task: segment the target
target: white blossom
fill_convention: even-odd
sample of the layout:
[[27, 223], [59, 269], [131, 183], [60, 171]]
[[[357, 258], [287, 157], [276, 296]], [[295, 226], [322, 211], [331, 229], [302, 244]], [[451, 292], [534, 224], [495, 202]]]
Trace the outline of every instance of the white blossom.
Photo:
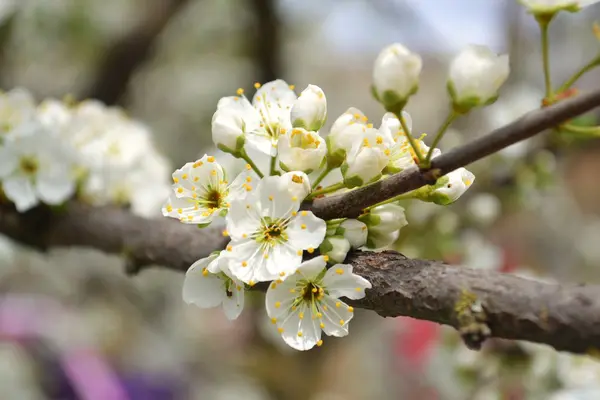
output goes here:
[[437, 204], [446, 205], [455, 201], [465, 193], [475, 180], [474, 174], [464, 168], [460, 168], [451, 172], [439, 179], [428, 201], [432, 201]]
[[368, 228], [368, 233], [366, 246], [371, 249], [378, 249], [389, 246], [398, 239], [400, 229], [408, 224], [405, 215], [404, 208], [396, 204], [391, 203], [375, 207], [366, 214], [362, 215], [359, 220], [366, 224]]
[[233, 112], [231, 108], [219, 108], [212, 117], [212, 139], [215, 144], [220, 150], [231, 153], [236, 154], [243, 148], [245, 141], [245, 132], [246, 126], [244, 121], [239, 113]]
[[448, 87], [455, 106], [462, 110], [468, 111], [471, 107], [492, 103], [497, 98], [499, 89], [506, 80], [509, 74], [509, 60], [507, 55], [497, 55], [484, 45], [469, 45], [464, 49], [451, 61], [449, 72]]
[[363, 131], [367, 124], [368, 118], [358, 109], [351, 107], [339, 117], [335, 121], [326, 139], [328, 152], [327, 159], [328, 166], [332, 168], [341, 166], [346, 158], [348, 152], [350, 152], [354, 144], [361, 139]]
[[[301, 262], [304, 249], [312, 253], [321, 243], [325, 235], [326, 223], [308, 211], [298, 211], [302, 200], [290, 191], [288, 177], [271, 176], [262, 179], [255, 190], [251, 191], [245, 198], [232, 199], [227, 217], [227, 233], [232, 239], [227, 247], [230, 268], [234, 276], [246, 283], [250, 284], [260, 281], [272, 280], [293, 274]], [[306, 175], [296, 171], [296, 175], [307, 181]]]
[[302, 92], [293, 106], [291, 112], [291, 120], [293, 127], [304, 128], [309, 131], [318, 131], [322, 127], [326, 120], [327, 112], [326, 98], [324, 92], [320, 87], [313, 85], [308, 85], [308, 87]]
[[383, 49], [378, 56], [375, 62], [373, 72], [373, 87], [375, 95], [388, 111], [399, 112], [407, 101], [408, 97], [416, 92], [418, 88], [419, 78], [422, 67], [422, 62], [421, 57], [417, 54], [413, 53], [401, 44], [395, 43]]
[[184, 281], [182, 294], [184, 302], [195, 305], [202, 308], [210, 308], [222, 305], [226, 317], [230, 320], [236, 319], [242, 311], [244, 306], [244, 284], [235, 278], [230, 272], [224, 259], [217, 254], [214, 254], [206, 258], [201, 259], [192, 264], [186, 273]]
[[352, 248], [356, 249], [366, 244], [368, 232], [366, 224], [362, 222], [355, 219], [345, 219], [339, 226], [336, 232], [337, 234], [341, 235], [347, 239]]
[[360, 129], [358, 140], [353, 143], [351, 150], [347, 154], [346, 161], [342, 164], [341, 169], [346, 187], [350, 188], [364, 185], [377, 180], [381, 177], [383, 170], [388, 163], [391, 152], [390, 147], [392, 143], [389, 136], [381, 134], [379, 130], [372, 127], [372, 123]]
[[532, 14], [553, 14], [562, 10], [573, 12], [579, 11], [582, 8], [596, 3], [600, 0], [519, 0], [519, 2], [525, 6]]
[[36, 132], [5, 141], [0, 148], [0, 178], [2, 182], [2, 188], [7, 198], [14, 202], [18, 211], [23, 212], [37, 205], [41, 202], [52, 205], [57, 205], [62, 203], [74, 194], [75, 188], [75, 182], [71, 167], [71, 155], [62, 142], [58, 141], [39, 124]]
[[291, 196], [301, 200], [305, 199], [311, 191], [311, 186], [310, 181], [308, 177], [305, 173], [298, 171], [291, 171], [281, 175], [281, 180], [282, 184], [286, 185], [289, 193], [291, 194]]
[[3, 121], [0, 125], [0, 139], [9, 140], [29, 134], [35, 134], [39, 129], [39, 122], [36, 115], [36, 109], [33, 97], [26, 89], [17, 88], [8, 92], [0, 94], [0, 121]]
[[280, 137], [278, 145], [279, 165], [285, 171], [302, 171], [308, 173], [318, 169], [321, 165], [327, 152], [325, 141], [315, 132], [308, 131], [302, 128], [293, 128]]
[[353, 308], [338, 299], [343, 296], [349, 299], [359, 299], [365, 297], [365, 289], [371, 288], [371, 284], [363, 278], [354, 274], [350, 265], [338, 264], [326, 270], [326, 257], [320, 256], [303, 263], [299, 266], [296, 273], [283, 280], [274, 281], [268, 289], [266, 297], [266, 305], [267, 313], [285, 342], [294, 349], [301, 350], [308, 350], [315, 346], [320, 346], [324, 343], [321, 338], [322, 332], [330, 336], [342, 337], [347, 335], [349, 322], [353, 316]]
[[234, 135], [238, 134], [237, 128], [241, 128], [244, 133], [246, 142], [261, 152], [272, 156], [276, 155], [277, 144], [281, 134], [292, 128], [290, 117], [292, 107], [296, 100], [296, 95], [291, 87], [281, 79], [266, 83], [257, 90], [251, 103], [243, 94], [243, 90], [238, 89], [238, 96], [221, 98], [217, 106], [218, 117], [213, 117], [213, 121], [222, 115], [225, 119], [224, 126], [217, 125], [217, 129], [223, 129], [217, 133], [213, 132], [213, 138], [216, 138], [215, 145], [219, 146], [220, 143], [232, 145]]
[[343, 263], [347, 255], [351, 248], [350, 242], [342, 235], [327, 236], [322, 243], [319, 248], [321, 254], [329, 257], [329, 260], [334, 263]]
[[232, 200], [238, 197], [242, 197], [254, 187], [256, 182], [248, 170], [238, 175], [232, 182], [228, 181], [227, 174], [213, 156], [205, 155], [193, 163], [189, 162], [173, 173], [173, 192], [164, 206], [162, 210], [164, 216], [176, 218], [185, 223], [206, 225], [211, 223], [216, 218], [225, 216]]

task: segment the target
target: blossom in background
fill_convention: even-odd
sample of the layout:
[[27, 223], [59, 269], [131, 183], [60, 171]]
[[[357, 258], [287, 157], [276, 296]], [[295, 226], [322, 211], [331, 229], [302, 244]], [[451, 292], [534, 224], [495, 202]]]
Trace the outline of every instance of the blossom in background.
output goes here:
[[174, 218], [178, 218], [181, 222], [204, 225], [209, 224], [217, 217], [224, 217], [232, 200], [252, 190], [256, 182], [247, 170], [238, 175], [232, 182], [228, 181], [227, 174], [213, 156], [206, 155], [194, 162], [189, 162], [173, 173], [172, 193], [162, 209], [163, 215]]
[[[227, 217], [227, 233], [232, 239], [227, 248], [230, 269], [234, 276], [246, 283], [250, 283], [277, 279], [293, 274], [302, 261], [303, 249], [312, 252], [319, 247], [325, 235], [326, 227], [325, 221], [318, 218], [310, 211], [298, 211], [302, 199], [290, 191], [289, 175], [265, 177], [259, 183], [256, 189], [251, 191], [246, 197], [232, 199]], [[300, 172], [295, 172], [292, 179], [299, 182], [308, 182], [308, 177]]]
[[238, 280], [232, 275], [222, 257], [217, 254], [214, 254], [206, 258], [201, 259], [192, 264], [186, 273], [183, 286], [183, 300], [188, 304], [193, 304], [202, 308], [210, 308], [222, 305], [224, 313], [229, 320], [233, 320], [237, 318], [243, 310], [244, 304], [244, 284]]
[[326, 270], [326, 257], [320, 256], [303, 263], [299, 266], [296, 273], [286, 278], [272, 283], [267, 291], [266, 300], [267, 313], [286, 343], [293, 348], [299, 350], [308, 350], [315, 346], [321, 346], [323, 342], [321, 338], [322, 332], [330, 336], [342, 337], [348, 335], [348, 325], [353, 316], [353, 308], [338, 299], [342, 296], [352, 300], [364, 298], [366, 289], [371, 288], [371, 284], [363, 278], [353, 273], [350, 265], [338, 264]]
[[75, 188], [75, 181], [72, 173], [71, 160], [72, 154], [69, 153], [69, 149], [64, 147], [62, 142], [58, 141], [39, 124], [36, 132], [7, 141], [0, 147], [0, 179], [2, 179], [2, 188], [6, 197], [14, 203], [18, 211], [23, 212], [37, 205], [41, 202], [52, 205], [61, 204], [74, 194]]
[[0, 121], [2, 121], [0, 125], [0, 140], [9, 140], [29, 134], [35, 134], [39, 129], [39, 122], [36, 115], [36, 109], [35, 102], [31, 93], [24, 89], [16, 88], [8, 92], [0, 94]]
[[397, 43], [389, 46], [382, 50], [375, 61], [373, 71], [373, 92], [377, 99], [384, 107], [387, 111], [398, 112], [403, 108], [409, 97], [418, 90], [419, 77], [422, 67], [422, 62], [421, 57], [417, 54], [413, 53], [401, 44]]
[[458, 54], [452, 61], [449, 68], [448, 89], [456, 110], [460, 112], [466, 112], [474, 107], [489, 104], [495, 101], [498, 96], [498, 91], [508, 77], [510, 69], [508, 55], [497, 55], [484, 45], [469, 45]]

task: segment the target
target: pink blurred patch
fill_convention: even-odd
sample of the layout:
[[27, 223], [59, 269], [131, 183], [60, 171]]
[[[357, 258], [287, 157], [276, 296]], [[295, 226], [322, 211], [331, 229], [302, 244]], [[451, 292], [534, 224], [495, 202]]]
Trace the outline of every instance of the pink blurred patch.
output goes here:
[[429, 357], [430, 350], [436, 342], [439, 336], [440, 328], [438, 324], [429, 321], [419, 320], [407, 317], [402, 317], [397, 319], [401, 326], [396, 335], [394, 348], [396, 355], [403, 358], [412, 366], [421, 367]]

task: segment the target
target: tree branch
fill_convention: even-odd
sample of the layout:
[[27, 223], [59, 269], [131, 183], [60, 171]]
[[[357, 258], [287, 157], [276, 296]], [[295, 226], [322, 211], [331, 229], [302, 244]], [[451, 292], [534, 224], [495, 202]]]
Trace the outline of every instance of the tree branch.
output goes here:
[[[410, 259], [391, 251], [377, 253], [356, 251], [350, 254], [346, 261], [354, 266], [355, 272], [369, 280], [373, 287], [363, 300], [351, 302], [354, 306], [373, 310], [385, 318], [403, 315], [453, 326], [459, 330], [468, 345], [476, 348], [488, 337], [524, 340], [549, 344], [559, 350], [583, 353], [600, 347], [600, 286], [575, 286], [539, 282], [495, 272], [463, 268], [432, 261]], [[22, 243], [43, 250], [53, 247], [78, 246], [91, 247], [110, 253], [121, 254], [128, 260], [129, 272], [136, 272], [144, 266], [161, 265], [183, 273], [194, 261], [224, 247], [227, 241], [216, 228], [201, 229], [169, 219], [149, 220], [132, 215], [127, 210], [107, 207], [92, 207], [72, 202], [61, 213], [52, 213], [48, 208], [37, 208], [21, 215], [9, 205], [0, 206], [0, 232]]]
[[559, 125], [576, 116], [584, 113], [600, 105], [600, 89], [590, 93], [580, 95], [543, 109], [533, 111], [511, 123], [473, 141], [443, 154], [433, 159], [429, 170], [420, 170], [416, 167], [409, 168], [399, 173], [372, 184], [341, 195], [316, 199], [306, 207], [322, 219], [349, 218], [354, 218], [360, 215], [364, 208], [423, 186], [434, 183], [436, 179], [458, 168], [463, 167], [520, 141], [531, 137], [545, 130]]

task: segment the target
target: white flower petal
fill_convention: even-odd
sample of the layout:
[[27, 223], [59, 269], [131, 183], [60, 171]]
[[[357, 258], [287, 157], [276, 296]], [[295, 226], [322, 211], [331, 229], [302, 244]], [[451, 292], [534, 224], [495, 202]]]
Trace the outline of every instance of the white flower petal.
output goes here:
[[227, 224], [227, 230], [231, 238], [235, 240], [241, 240], [250, 237], [254, 232], [258, 230], [261, 225], [261, 211], [258, 207], [257, 195], [252, 194], [243, 199], [235, 199], [230, 202], [230, 207], [226, 218]]
[[288, 314], [289, 310], [298, 294], [294, 291], [299, 275], [293, 275], [281, 282], [273, 282], [271, 283], [267, 292], [265, 300], [266, 310], [269, 317], [278, 320], [283, 318], [283, 316]]
[[297, 275], [307, 280], [316, 280], [317, 276], [321, 274], [326, 267], [326, 262], [324, 256], [319, 256], [303, 262], [298, 268], [297, 271]]
[[288, 241], [289, 245], [296, 249], [302, 249], [317, 248], [323, 241], [326, 231], [326, 225], [325, 221], [317, 217], [310, 211], [300, 211], [291, 221], [286, 231], [288, 235]]
[[344, 297], [354, 300], [364, 298], [365, 294], [365, 289], [372, 287], [370, 282], [358, 275], [352, 273], [352, 265], [342, 264], [336, 264], [328, 270], [323, 279], [323, 285], [327, 288], [329, 295], [335, 298]]
[[224, 288], [224, 282], [217, 275], [209, 273], [205, 274], [204, 270], [211, 262], [215, 260], [217, 256], [213, 255], [195, 262], [188, 270], [185, 277], [182, 292], [183, 300], [188, 304], [194, 304], [202, 308], [208, 308], [215, 307], [221, 304], [226, 296]]
[[267, 216], [274, 219], [288, 218], [293, 212], [298, 210], [301, 200], [290, 193], [286, 180], [278, 176], [270, 176], [262, 179], [256, 189], [259, 194], [259, 198], [262, 216]]
[[223, 299], [223, 309], [226, 316], [229, 320], [233, 320], [237, 319], [243, 310], [244, 306], [244, 296], [245, 298], [243, 282], [238, 283], [234, 282], [237, 286], [231, 290], [231, 296], [226, 295]]
[[69, 199], [75, 193], [75, 183], [73, 178], [69, 175], [67, 171], [59, 172], [52, 174], [48, 173], [45, 171], [41, 171], [38, 175], [36, 181], [36, 190], [39, 197], [44, 203], [52, 205], [60, 204]]
[[288, 190], [293, 197], [295, 196], [301, 202], [311, 191], [311, 186], [309, 177], [303, 172], [297, 171], [292, 171], [281, 175], [281, 180], [284, 181], [287, 186]]
[[[266, 252], [267, 256], [264, 261], [264, 265], [271, 276], [278, 276], [283, 278], [294, 274], [302, 261], [302, 253], [298, 251], [298, 249], [285, 245], [279, 245], [272, 248]], [[265, 254], [263, 253], [263, 259]]]
[[26, 176], [14, 175], [3, 180], [2, 185], [6, 197], [14, 203], [18, 212], [23, 212], [37, 205], [39, 201], [36, 196], [32, 183]]
[[18, 165], [19, 160], [17, 155], [10, 145], [5, 145], [4, 147], [0, 147], [0, 179], [8, 176], [15, 171]]
[[350, 309], [345, 303], [326, 294], [322, 301], [322, 305], [319, 311], [321, 312], [323, 316], [321, 320], [323, 324], [323, 330], [328, 336], [342, 337], [348, 335], [348, 323], [353, 317], [353, 312], [349, 311]]

